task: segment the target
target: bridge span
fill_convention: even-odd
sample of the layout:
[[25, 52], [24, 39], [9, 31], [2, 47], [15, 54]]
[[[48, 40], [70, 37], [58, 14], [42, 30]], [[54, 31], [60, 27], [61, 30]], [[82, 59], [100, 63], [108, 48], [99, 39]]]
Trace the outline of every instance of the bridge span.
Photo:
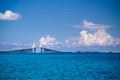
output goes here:
[[[20, 49], [12, 50], [0, 51], [1, 52], [28, 52], [33, 53], [31, 52], [36, 53], [36, 48], [23, 48], [25, 49]], [[56, 52], [61, 52], [59, 51], [58, 51], [46, 48], [40, 48], [40, 51], [38, 52], [42, 53], [46, 53], [49, 52], [47, 53]]]
[[41, 50], [39, 52], [43, 53], [46, 52], [44, 53], [49, 52], [59, 52], [61, 51], [57, 51], [52, 49], [45, 48], [40, 45], [39, 47], [36, 47], [36, 44], [34, 42], [32, 48], [28, 48], [18, 49], [13, 50], [1, 51], [0, 52], [31, 52], [36, 53], [36, 50], [37, 48]]

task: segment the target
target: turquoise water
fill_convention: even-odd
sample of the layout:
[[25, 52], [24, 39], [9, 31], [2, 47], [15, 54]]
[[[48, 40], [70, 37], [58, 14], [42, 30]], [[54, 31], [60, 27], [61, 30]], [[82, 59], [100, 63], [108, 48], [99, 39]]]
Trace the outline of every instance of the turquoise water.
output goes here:
[[115, 54], [109, 53], [111, 54], [99, 53], [80, 53], [82, 54], [74, 53], [38, 53], [0, 53], [0, 80], [120, 80], [120, 54]]

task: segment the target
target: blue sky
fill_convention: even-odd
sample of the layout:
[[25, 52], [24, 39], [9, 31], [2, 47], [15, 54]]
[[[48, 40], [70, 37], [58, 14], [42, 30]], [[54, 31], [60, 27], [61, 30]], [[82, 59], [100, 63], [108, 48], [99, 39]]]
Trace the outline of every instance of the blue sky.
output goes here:
[[[37, 44], [38, 47], [40, 43], [41, 44], [45, 47], [52, 48], [63, 51], [77, 51], [81, 50], [86, 51], [92, 51], [90, 50], [97, 51], [120, 51], [120, 8], [120, 4], [119, 0], [0, 0], [0, 12], [3, 16], [1, 17], [0, 15], [0, 50], [14, 49], [16, 48], [31, 47], [31, 46], [35, 41]], [[2, 17], [6, 14], [4, 13], [7, 12], [9, 13], [6, 15], [10, 15], [15, 14], [16, 17], [12, 17], [12, 20], [10, 16], [6, 18], [6, 16]], [[100, 37], [104, 37], [103, 39]], [[94, 36], [97, 35], [98, 37]]]

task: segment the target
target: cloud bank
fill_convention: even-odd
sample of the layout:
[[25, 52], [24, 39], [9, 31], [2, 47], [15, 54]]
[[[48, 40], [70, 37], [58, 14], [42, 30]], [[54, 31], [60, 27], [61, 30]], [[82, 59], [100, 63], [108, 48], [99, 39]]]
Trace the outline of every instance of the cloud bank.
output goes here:
[[105, 46], [113, 46], [120, 45], [120, 38], [115, 38], [109, 34], [103, 29], [101, 29], [93, 33], [90, 33], [86, 30], [84, 30], [80, 31], [80, 36], [75, 39], [74, 38], [68, 39], [67, 39], [63, 42], [61, 42], [57, 40], [55, 39], [57, 38], [52, 37], [49, 35], [48, 35], [45, 37], [41, 37], [40, 40], [40, 44], [44, 46], [55, 47], [59, 46], [58, 45], [62, 47], [67, 47], [72, 48], [84, 46], [88, 47], [93, 46], [102, 46], [100, 47]]
[[102, 29], [100, 30], [99, 30], [96, 32], [92, 34], [93, 33], [89, 33], [85, 30], [81, 31], [80, 34], [81, 35], [78, 43], [79, 45], [88, 46], [96, 45], [101, 46], [111, 46], [120, 44], [120, 40], [117, 40], [117, 39], [113, 37], [109, 34], [103, 29]]
[[84, 30], [83, 29], [80, 33], [80, 37], [79, 35], [78, 40], [73, 40], [75, 39], [71, 40], [73, 39], [69, 40], [65, 40], [65, 43], [67, 47], [79, 47], [84, 46], [88, 47], [93, 46], [113, 46], [120, 45], [120, 38], [115, 38], [113, 37], [109, 34], [103, 29], [99, 30], [97, 32], [93, 33], [88, 33], [88, 31]]
[[111, 35], [108, 33], [106, 31], [107, 28], [111, 28], [110, 27], [109, 25], [96, 24], [92, 22], [88, 22], [87, 20], [83, 20], [82, 25], [76, 25], [73, 27], [81, 27], [85, 29], [90, 29], [91, 30], [92, 29], [94, 33], [90, 33], [86, 30], [84, 30], [80, 31], [80, 36], [78, 40], [76, 42], [71, 40], [72, 41], [69, 40], [68, 39], [67, 44], [68, 46], [68, 41], [69, 41], [70, 44], [71, 42], [71, 46], [95, 46], [93, 45], [102, 46], [113, 46], [120, 45], [120, 38], [116, 38]]
[[17, 20], [21, 18], [20, 14], [12, 12], [11, 10], [7, 10], [7, 11], [4, 12], [6, 13], [1, 13], [0, 11], [0, 20]]
[[80, 32], [81, 38], [80, 36], [79, 44], [82, 45], [89, 46], [94, 45], [105, 46], [110, 45], [114, 45], [115, 43], [114, 44], [114, 39], [110, 34], [106, 33], [107, 32], [103, 29], [102, 29], [100, 30], [99, 30], [96, 32], [92, 34], [87, 32], [88, 31], [84, 31], [84, 30]]
[[48, 46], [58, 46], [55, 44], [60, 44], [58, 45], [63, 47], [64, 44], [64, 47], [74, 48], [76, 47], [80, 47], [85, 46], [83, 47], [87, 46], [85, 47], [96, 46], [102, 47], [105, 46], [115, 46], [120, 45], [120, 38], [116, 38], [111, 35], [110, 34], [106, 32], [106, 28], [110, 28], [109, 27], [108, 25], [96, 24], [92, 22], [87, 22], [89, 21], [84, 20], [82, 25], [84, 26], [81, 26], [88, 29], [92, 29], [94, 30], [93, 33], [88, 32], [90, 31], [84, 30], [80, 31], [80, 36], [67, 39], [63, 42], [55, 40], [57, 39], [53, 37], [51, 37], [48, 35], [45, 37], [41, 37], [40, 40], [40, 44]]

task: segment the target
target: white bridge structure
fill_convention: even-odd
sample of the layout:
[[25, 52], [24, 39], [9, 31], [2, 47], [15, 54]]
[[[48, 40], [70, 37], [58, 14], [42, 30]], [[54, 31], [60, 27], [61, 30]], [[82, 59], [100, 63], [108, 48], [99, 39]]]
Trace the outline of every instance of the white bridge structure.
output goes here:
[[4, 51], [0, 51], [1, 52], [31, 52], [36, 53], [36, 49], [39, 48], [41, 50], [38, 52], [44, 53], [51, 52], [49, 53], [54, 52], [61, 52], [59, 51], [58, 51], [46, 48], [42, 47], [41, 43], [39, 47], [37, 47], [37, 46], [35, 42], [34, 42], [32, 46], [32, 48], [28, 48], [20, 49], [12, 50]]
[[32, 51], [35, 52], [36, 52], [36, 48], [40, 48], [40, 49], [41, 54], [43, 52], [61, 52], [59, 51], [58, 51], [46, 48], [42, 47], [41, 43], [39, 47], [37, 47], [35, 41], [32, 46]]

